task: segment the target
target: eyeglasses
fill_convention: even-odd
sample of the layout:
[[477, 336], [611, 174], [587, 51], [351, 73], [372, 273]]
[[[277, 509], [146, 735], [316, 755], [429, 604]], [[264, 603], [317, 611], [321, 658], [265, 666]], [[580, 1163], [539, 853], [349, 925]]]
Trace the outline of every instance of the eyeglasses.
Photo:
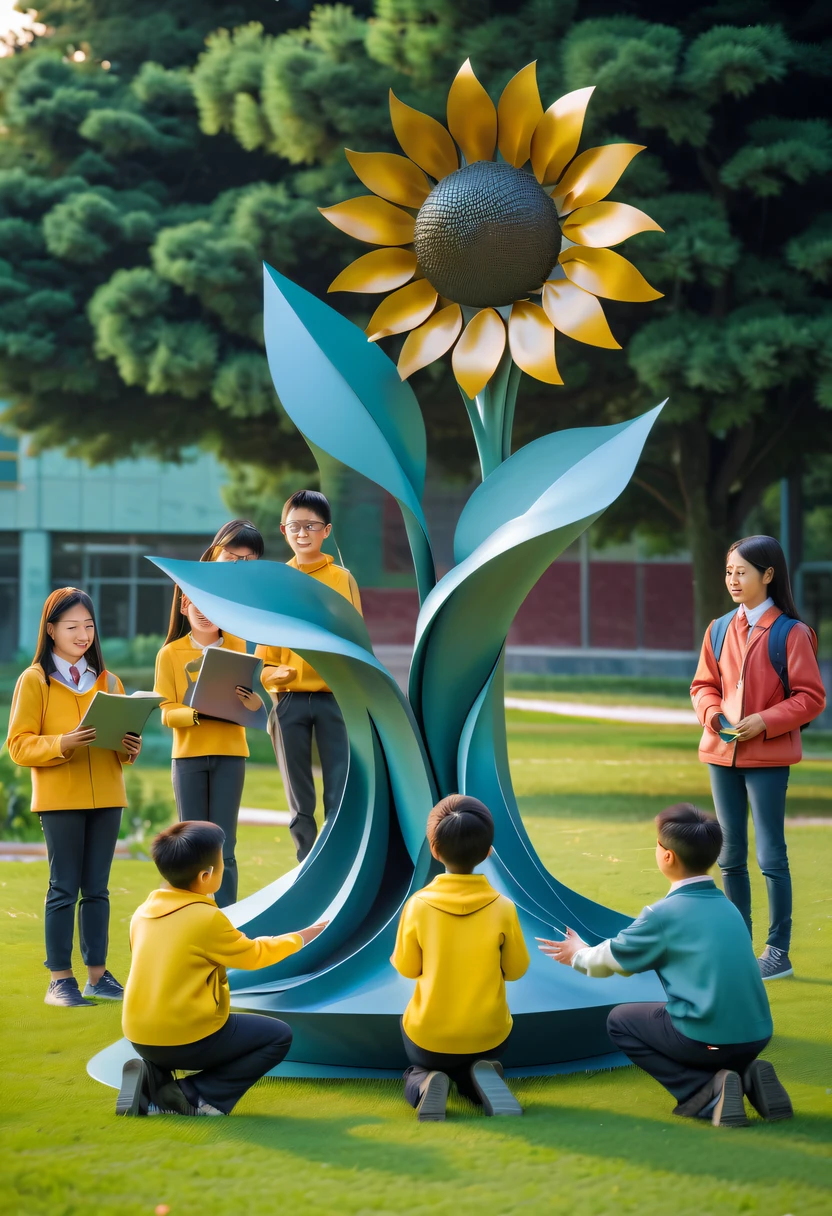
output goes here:
[[226, 548], [223, 550], [226, 555], [226, 561], [234, 563], [241, 561], [253, 561], [257, 560], [257, 555], [253, 553], [246, 555], [236, 554], [232, 551]]
[[326, 529], [328, 525], [319, 521], [293, 521], [282, 526], [282, 531], [290, 533], [292, 535], [298, 535], [301, 531], [305, 531], [309, 533], [318, 533]]

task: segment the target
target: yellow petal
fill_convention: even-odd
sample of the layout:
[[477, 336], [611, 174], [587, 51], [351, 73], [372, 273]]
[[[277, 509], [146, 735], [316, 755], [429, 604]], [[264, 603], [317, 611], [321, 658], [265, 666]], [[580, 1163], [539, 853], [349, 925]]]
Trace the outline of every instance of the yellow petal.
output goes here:
[[406, 379], [414, 372], [441, 358], [452, 346], [462, 327], [462, 313], [459, 305], [451, 304], [432, 315], [425, 323], [408, 335], [403, 345], [398, 362], [398, 370], [402, 380]]
[[529, 159], [532, 136], [543, 114], [536, 79], [536, 63], [532, 62], [515, 75], [507, 84], [498, 103], [498, 133], [499, 150], [507, 162], [519, 168]]
[[413, 276], [418, 265], [416, 254], [411, 251], [399, 248], [375, 249], [360, 257], [343, 270], [329, 286], [328, 291], [345, 291], [370, 293], [391, 291], [408, 282]]
[[414, 217], [388, 202], [370, 195], [354, 198], [327, 208], [319, 208], [320, 213], [339, 229], [349, 235], [367, 243], [388, 246], [408, 245], [413, 240], [415, 224]]
[[438, 121], [400, 101], [390, 89], [390, 111], [393, 130], [400, 145], [407, 156], [438, 181], [456, 170], [459, 166], [457, 151], [449, 133]]
[[461, 388], [469, 398], [473, 399], [484, 389], [500, 362], [505, 348], [506, 334], [504, 323], [494, 308], [487, 308], [480, 311], [470, 320], [453, 352], [452, 365], [455, 377]]
[[547, 316], [557, 330], [580, 342], [609, 349], [620, 349], [620, 345], [611, 333], [602, 307], [597, 298], [568, 280], [560, 279], [544, 284], [542, 304]]
[[611, 202], [601, 202], [573, 211], [562, 225], [563, 234], [571, 241], [587, 247], [600, 248], [615, 245], [640, 232], [663, 230], [654, 220], [641, 210], [626, 204]]
[[573, 246], [563, 252], [558, 259], [568, 279], [584, 290], [602, 298], [628, 302], [645, 302], [661, 298], [662, 294], [651, 287], [638, 270], [625, 258], [609, 249], [596, 249]]
[[411, 161], [405, 157], [389, 153], [362, 153], [344, 149], [347, 159], [361, 182], [375, 194], [401, 206], [419, 209], [432, 188], [425, 174]]
[[383, 337], [412, 330], [423, 323], [432, 312], [438, 299], [438, 294], [426, 279], [422, 279], [405, 286], [386, 298], [375, 311], [365, 331], [370, 341], [376, 341]]
[[497, 137], [497, 112], [490, 97], [475, 75], [468, 58], [459, 70], [449, 92], [447, 104], [447, 119], [450, 132], [462, 151], [467, 163], [493, 158]]
[[555, 359], [555, 329], [541, 307], [526, 301], [520, 301], [513, 304], [509, 322], [509, 343], [512, 357], [517, 366], [538, 380], [552, 384], [563, 384]]
[[558, 99], [545, 113], [536, 127], [531, 144], [531, 154], [532, 166], [538, 181], [545, 185], [556, 182], [565, 167], [576, 153], [580, 139], [587, 105], [594, 90], [592, 86], [569, 93]]
[[578, 208], [587, 206], [603, 199], [614, 187], [633, 158], [642, 150], [644, 146], [631, 144], [612, 144], [587, 150], [575, 159], [553, 191], [552, 196], [560, 214], [566, 214]]

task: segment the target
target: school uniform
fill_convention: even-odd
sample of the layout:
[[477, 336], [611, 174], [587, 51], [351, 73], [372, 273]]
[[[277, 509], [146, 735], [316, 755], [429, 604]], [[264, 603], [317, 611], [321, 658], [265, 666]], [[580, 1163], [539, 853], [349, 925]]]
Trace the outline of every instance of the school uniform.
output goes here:
[[88, 967], [104, 966], [107, 957], [109, 917], [108, 881], [126, 799], [122, 765], [133, 762], [130, 755], [100, 748], [81, 747], [63, 755], [60, 738], [78, 728], [98, 690], [124, 693], [119, 678], [105, 671], [97, 674], [81, 656], [72, 666], [52, 654], [56, 670], [48, 676], [39, 665], [32, 665], [19, 676], [13, 697], [7, 744], [13, 762], [32, 769], [32, 811], [38, 814], [45, 837], [50, 870], [49, 887], [45, 904], [46, 967], [52, 971], [71, 970], [76, 902], [82, 959]]
[[[694, 708], [704, 728], [698, 758], [708, 765], [715, 808], [723, 833], [723, 847], [719, 860], [726, 894], [741, 912], [751, 933], [751, 891], [747, 863], [749, 802], [754, 823], [758, 864], [766, 879], [769, 907], [768, 945], [788, 953], [792, 926], [792, 891], [785, 836], [785, 806], [790, 767], [802, 758], [800, 727], [822, 714], [826, 701], [811, 632], [802, 622], [795, 625], [788, 636], [786, 654], [790, 697], [786, 697], [784, 687], [768, 656], [768, 631], [781, 612], [770, 598], [753, 610], [741, 606], [727, 628], [718, 663], [711, 642], [711, 627], [706, 631], [691, 693]], [[765, 723], [765, 731], [751, 740], [728, 743], [719, 736], [722, 715], [731, 725], [757, 712]]]
[[462, 1093], [478, 1102], [469, 1075], [470, 1065], [483, 1058], [500, 1058], [513, 1025], [506, 997], [506, 982], [520, 979], [528, 968], [529, 958], [514, 904], [492, 888], [483, 874], [443, 874], [404, 904], [391, 963], [401, 975], [416, 980], [416, 987], [402, 1018], [403, 1045], [411, 1066], [404, 1074], [406, 1100], [416, 1108], [426, 1076], [432, 1069], [446, 1073]]
[[172, 782], [179, 820], [207, 820], [221, 827], [225, 833], [223, 852], [225, 873], [215, 901], [221, 908], [237, 902], [238, 874], [235, 854], [238, 818], [245, 777], [245, 761], [249, 754], [244, 726], [201, 716], [183, 701], [190, 687], [196, 681], [205, 649], [222, 647], [236, 652], [245, 652], [245, 641], [225, 633], [215, 642], [203, 647], [189, 634], [164, 646], [156, 656], [155, 691], [165, 698], [160, 708], [163, 724], [173, 729]]
[[[292, 818], [289, 826], [299, 862], [308, 855], [318, 835], [315, 818], [316, 794], [312, 770], [312, 738], [314, 733], [322, 768], [324, 814], [326, 818], [337, 810], [343, 794], [349, 765], [349, 743], [344, 721], [332, 691], [309, 663], [288, 648], [258, 645], [254, 653], [263, 660], [262, 683], [272, 696], [273, 704], [269, 719], [269, 731], [284, 784]], [[361, 613], [360, 596], [356, 582], [348, 570], [336, 564], [331, 556], [322, 554], [319, 562], [312, 566], [299, 567], [296, 557], [286, 563], [340, 593]], [[275, 673], [278, 666], [291, 666], [297, 673], [292, 680], [280, 681]]]
[[666, 990], [667, 1002], [619, 1005], [610, 1012], [607, 1027], [612, 1042], [636, 1064], [666, 1088], [682, 1104], [724, 1068], [743, 1073], [769, 1042], [773, 1028], [767, 995], [741, 914], [708, 876], [676, 881], [665, 898], [645, 908], [635, 921], [616, 936], [594, 947], [584, 946], [573, 956], [572, 968], [590, 976], [630, 975], [654, 969]]

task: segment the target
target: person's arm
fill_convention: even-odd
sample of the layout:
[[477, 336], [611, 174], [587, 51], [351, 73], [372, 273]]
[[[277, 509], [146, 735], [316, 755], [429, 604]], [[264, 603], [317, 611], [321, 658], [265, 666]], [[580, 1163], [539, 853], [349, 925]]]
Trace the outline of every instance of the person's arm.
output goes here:
[[[13, 696], [7, 741], [9, 753], [14, 763], [22, 767], [54, 767], [67, 762], [73, 754], [74, 749], [62, 750], [64, 735], [42, 735], [43, 690], [36, 672], [30, 669], [19, 677]], [[85, 732], [94, 738], [94, 732]]]
[[357, 582], [352, 574], [348, 572], [348, 577], [351, 602], [358, 612], [363, 616], [363, 612], [361, 602], [360, 593]]
[[826, 705], [826, 697], [811, 635], [807, 627], [800, 623], [792, 628], [787, 641], [787, 670], [791, 695], [778, 704], [759, 712], [767, 738], [773, 738], [790, 732], [813, 720], [822, 713]]
[[199, 726], [198, 713], [192, 708], [177, 701], [174, 663], [171, 653], [167, 648], [163, 648], [157, 655], [154, 687], [154, 691], [165, 699], [160, 706], [162, 723], [167, 727], [178, 729]]
[[690, 693], [694, 709], [701, 724], [715, 733], [719, 734], [719, 723], [717, 719], [722, 707], [722, 682], [718, 664], [711, 647], [709, 626], [704, 636], [698, 664], [690, 689]]
[[304, 944], [304, 938], [300, 932], [276, 936], [267, 936], [251, 939], [234, 927], [223, 912], [217, 908], [213, 915], [203, 947], [205, 955], [213, 964], [247, 970], [254, 970], [275, 964], [301, 949]]
[[390, 960], [395, 969], [405, 978], [416, 979], [422, 975], [422, 952], [418, 936], [411, 900], [406, 904], [399, 922], [395, 947]]
[[528, 950], [523, 936], [515, 906], [511, 904], [504, 935], [504, 939], [501, 949], [501, 966], [504, 977], [507, 981], [515, 981], [520, 979], [527, 971], [530, 961]]
[[296, 678], [297, 670], [289, 661], [292, 652], [283, 648], [259, 645], [255, 649], [255, 655], [263, 661], [263, 665], [260, 678], [263, 686], [268, 692], [276, 692]]
[[605, 978], [615, 974], [628, 974], [612, 956], [608, 939], [591, 948], [573, 929], [567, 927], [564, 938], [559, 941], [538, 938], [539, 949], [549, 957], [582, 973], [595, 978]]

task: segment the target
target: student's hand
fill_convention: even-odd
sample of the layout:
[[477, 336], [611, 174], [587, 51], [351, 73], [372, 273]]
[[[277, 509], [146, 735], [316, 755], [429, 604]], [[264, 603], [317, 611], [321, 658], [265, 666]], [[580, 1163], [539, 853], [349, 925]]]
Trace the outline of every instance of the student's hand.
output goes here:
[[304, 946], [310, 944], [327, 926], [329, 921], [317, 923], [298, 932], [302, 938]]
[[544, 954], [558, 962], [571, 966], [574, 955], [586, 945], [576, 932], [567, 927], [564, 939], [559, 941], [538, 938], [534, 939], [540, 943], [539, 948]]
[[760, 714], [752, 714], [740, 720], [736, 725], [736, 737], [737, 741], [747, 741], [756, 737], [765, 731], [765, 722]]
[[287, 683], [292, 681], [297, 678], [297, 669], [287, 665], [280, 665], [273, 669], [273, 676], [272, 678], [275, 683]]
[[142, 746], [142, 740], [140, 736], [128, 732], [124, 737], [122, 741], [122, 749], [134, 759], [140, 754]]
[[250, 689], [243, 686], [236, 686], [236, 692], [239, 699], [244, 706], [249, 710], [254, 712], [261, 708], [263, 703], [260, 697]]
[[96, 732], [95, 728], [82, 728], [80, 726], [73, 731], [62, 735], [60, 742], [61, 752], [65, 756], [70, 752], [76, 749], [89, 746], [96, 736]]

